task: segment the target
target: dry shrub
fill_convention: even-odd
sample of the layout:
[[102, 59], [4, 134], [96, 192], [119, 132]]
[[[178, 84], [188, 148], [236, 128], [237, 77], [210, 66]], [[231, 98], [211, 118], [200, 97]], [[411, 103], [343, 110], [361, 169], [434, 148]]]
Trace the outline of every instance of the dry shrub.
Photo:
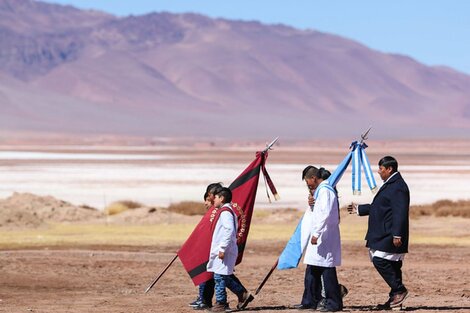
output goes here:
[[122, 201], [118, 201], [130, 209], [142, 208], [144, 206], [140, 203], [135, 201], [129, 200], [120, 200]]
[[434, 211], [434, 210], [431, 205], [415, 205], [410, 207], [410, 217], [415, 218], [413, 217], [427, 216], [431, 216]]
[[253, 217], [256, 218], [263, 218], [267, 217], [272, 214], [274, 213], [274, 211], [264, 210], [254, 210], [253, 213]]
[[178, 203], [172, 204], [168, 207], [168, 211], [181, 214], [188, 215], [203, 215], [205, 214], [207, 210], [202, 202], [188, 201], [184, 201]]
[[276, 211], [284, 213], [291, 213], [295, 214], [299, 212], [301, 212], [303, 214], [304, 212], [299, 210], [295, 208], [279, 208], [281, 209], [277, 209]]
[[419, 205], [411, 206], [410, 211], [410, 217], [428, 216], [445, 217], [450, 216], [459, 217], [470, 218], [470, 200], [465, 200], [453, 201], [445, 199], [446, 200], [440, 200], [428, 205]]
[[80, 205], [79, 208], [95, 211], [97, 211], [99, 210], [91, 206], [84, 204]]
[[113, 202], [104, 209], [104, 213], [107, 215], [113, 215], [121, 213], [130, 209], [134, 209], [138, 208], [143, 207], [143, 205], [137, 202], [129, 200], [123, 200], [121, 201]]
[[273, 213], [275, 213], [286, 216], [289, 216], [295, 219], [301, 218], [304, 214], [305, 211], [296, 209], [294, 208], [281, 208], [273, 211]]
[[453, 201], [446, 199], [442, 200], [439, 200], [430, 205], [432, 206], [432, 208], [436, 209], [436, 210], [442, 207], [448, 207], [454, 205], [455, 201], [454, 203]]

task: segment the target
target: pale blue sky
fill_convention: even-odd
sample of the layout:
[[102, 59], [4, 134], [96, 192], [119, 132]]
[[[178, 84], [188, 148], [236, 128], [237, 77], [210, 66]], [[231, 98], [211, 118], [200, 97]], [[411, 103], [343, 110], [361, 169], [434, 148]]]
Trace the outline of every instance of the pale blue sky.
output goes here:
[[370, 0], [344, 1], [334, 0], [323, 1], [315, 0], [204, 0], [169, 0], [165, 1], [157, 0], [48, 0], [52, 2], [73, 5], [80, 8], [90, 8], [105, 11], [119, 16], [134, 15], [165, 11], [176, 13], [194, 12], [213, 17], [221, 17], [230, 19], [255, 20], [270, 24], [281, 23], [303, 29], [307, 28], [339, 35], [358, 41], [372, 48], [380, 51], [404, 54], [412, 57], [425, 64], [432, 65], [446, 65], [470, 75], [470, 1], [462, 0], [396, 0], [390, 1]]

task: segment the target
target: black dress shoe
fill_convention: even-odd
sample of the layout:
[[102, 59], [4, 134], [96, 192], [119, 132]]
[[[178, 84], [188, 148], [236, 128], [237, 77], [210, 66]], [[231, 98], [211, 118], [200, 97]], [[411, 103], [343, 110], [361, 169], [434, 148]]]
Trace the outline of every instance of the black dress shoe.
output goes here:
[[383, 304], [378, 304], [376, 307], [377, 310], [391, 310], [390, 304], [391, 300], [390, 298], [388, 301]]
[[293, 306], [294, 309], [303, 310], [315, 309], [314, 308], [314, 307], [310, 305], [298, 304], [297, 304]]
[[344, 285], [340, 284], [339, 283], [341, 297], [343, 298], [347, 296], [349, 292], [347, 288]]
[[391, 298], [390, 307], [393, 308], [401, 306], [403, 302], [404, 302], [408, 295], [408, 291], [406, 291], [396, 294]]

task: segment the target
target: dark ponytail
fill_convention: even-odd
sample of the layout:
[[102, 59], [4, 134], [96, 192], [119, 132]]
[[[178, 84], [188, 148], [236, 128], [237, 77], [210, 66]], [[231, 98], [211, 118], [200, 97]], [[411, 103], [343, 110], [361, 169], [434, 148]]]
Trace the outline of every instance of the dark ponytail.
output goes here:
[[325, 180], [329, 178], [331, 176], [331, 172], [322, 167], [321, 167], [318, 171], [315, 176], [320, 179]]

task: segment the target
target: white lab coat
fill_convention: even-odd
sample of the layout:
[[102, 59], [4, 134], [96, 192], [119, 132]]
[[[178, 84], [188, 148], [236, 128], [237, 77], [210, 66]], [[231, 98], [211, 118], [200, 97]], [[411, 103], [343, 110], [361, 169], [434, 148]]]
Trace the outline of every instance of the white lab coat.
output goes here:
[[[322, 184], [328, 184], [327, 180], [321, 183], [317, 188], [320, 188], [314, 206], [313, 213], [309, 215], [311, 219], [310, 223], [312, 225], [309, 242], [308, 242], [304, 258], [304, 264], [326, 267], [335, 267], [341, 265], [341, 247], [339, 225], [339, 219], [338, 202], [336, 194], [332, 191], [325, 187], [321, 188]], [[318, 238], [317, 245], [312, 245], [310, 241], [312, 235]]]
[[[226, 211], [225, 211], [220, 214], [213, 233], [209, 258], [206, 271], [224, 275], [231, 275], [233, 272], [238, 254], [238, 249], [236, 237], [237, 231], [237, 219], [236, 215]], [[224, 252], [224, 259], [218, 258], [219, 251]], [[235, 213], [228, 202], [221, 207], [228, 207]]]

